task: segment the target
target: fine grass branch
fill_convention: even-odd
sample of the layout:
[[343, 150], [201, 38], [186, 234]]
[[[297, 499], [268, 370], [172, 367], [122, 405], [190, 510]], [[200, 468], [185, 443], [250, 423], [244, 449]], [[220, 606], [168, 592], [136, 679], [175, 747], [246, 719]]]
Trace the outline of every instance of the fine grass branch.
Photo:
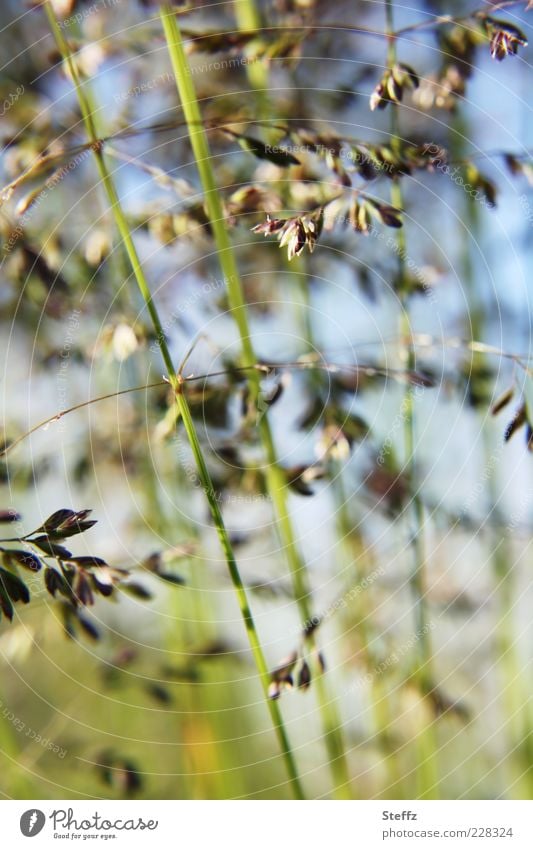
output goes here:
[[[533, 152], [528, 148], [519, 152], [502, 149], [475, 150], [466, 156], [451, 156], [443, 147], [435, 154], [431, 153], [431, 145], [419, 145], [403, 139], [401, 145], [395, 145], [395, 149], [345, 134], [309, 135], [309, 130], [290, 123], [279, 124], [255, 118], [244, 123], [281, 134], [300, 146], [309, 154], [321, 160], [323, 151], [333, 144], [346, 146], [345, 152], [348, 156], [351, 150], [355, 162], [362, 160], [359, 176], [365, 176], [366, 168], [375, 163], [371, 181], [357, 187], [343, 186], [340, 194], [316, 204], [317, 210], [341, 198], [347, 191], [365, 197], [365, 189], [377, 180], [393, 173], [391, 162], [383, 156], [395, 159], [394, 172], [405, 178], [412, 174], [412, 168], [434, 170], [436, 165], [473, 167], [474, 159], [500, 159], [513, 176], [524, 173], [531, 182], [530, 160]], [[44, 182], [30, 191], [16, 206], [17, 217], [27, 212], [38, 200], [41, 193], [59, 182], [77, 159], [96, 147], [150, 175], [160, 185], [175, 190], [181, 197], [184, 193], [184, 183], [163, 170], [114, 147], [112, 143], [137, 137], [146, 133], [161, 133], [194, 126], [194, 121], [175, 120], [138, 127], [127, 127], [108, 135], [95, 135], [94, 141], [72, 145], [58, 152], [44, 150], [36, 155], [18, 176], [0, 188], [0, 208], [23, 186], [41, 176]], [[234, 131], [233, 126], [243, 123], [242, 115], [220, 121], [205, 122], [203, 126], [206, 133], [220, 134], [232, 140], [251, 155], [285, 167], [298, 161], [278, 142], [268, 145], [257, 138]], [[380, 200], [369, 195], [366, 199], [375, 205]], [[338, 157], [328, 167], [335, 169]]]
[[[234, 28], [218, 29], [206, 35], [180, 25], [182, 35], [193, 42], [214, 39], [217, 44], [225, 37], [234, 35], [247, 36], [250, 41], [265, 33], [274, 34], [287, 32], [287, 24], [273, 24], [263, 21], [255, 3], [248, 0], [234, 0], [234, 9], [238, 27], [238, 32]], [[500, 11], [523, 5], [526, 0], [503, 0], [503, 2], [478, 7], [463, 15], [437, 14], [430, 17], [431, 13], [425, 19], [392, 31], [393, 36], [397, 38], [421, 30], [431, 30], [458, 23], [463, 24], [473, 19], [483, 20]], [[339, 21], [320, 23], [311, 21], [309, 23], [301, 22], [291, 27], [291, 31], [301, 37], [307, 37], [315, 32], [328, 32], [333, 31], [348, 32], [359, 35], [388, 40], [391, 34], [389, 30], [382, 30]], [[173, 14], [182, 16], [188, 13], [191, 9], [180, 10], [175, 8]]]
[[[98, 170], [133, 272], [155, 330], [164, 362], [169, 374], [169, 381], [174, 391], [176, 402], [197, 466], [199, 476], [222, 547], [253, 655], [265, 695], [270, 682], [268, 669], [245, 589], [217, 500], [215, 490], [208, 471], [186, 398], [182, 390], [182, 380], [180, 374], [176, 374], [159, 315], [133, 241], [128, 222], [121, 205], [116, 189], [97, 140], [98, 136], [93, 119], [93, 110], [81, 82], [68, 42], [64, 37], [49, 0], [44, 6], [50, 27], [63, 60], [68, 68], [75, 87], [81, 112], [88, 136], [92, 142]], [[273, 726], [277, 736], [291, 789], [295, 798], [301, 799], [305, 796], [279, 705], [266, 697], [266, 701]]]
[[[211, 154], [177, 19], [171, 4], [163, 3], [159, 11], [184, 115], [189, 127], [189, 137], [203, 188], [206, 207], [210, 221], [227, 290], [229, 303], [241, 340], [243, 365], [250, 365], [256, 361], [247, 315], [247, 310], [238, 268], [228, 232], [222, 203], [211, 163]], [[259, 430], [266, 457], [265, 478], [267, 488], [275, 508], [279, 533], [288, 559], [296, 602], [303, 622], [311, 621], [313, 617], [311, 587], [306, 567], [299, 553], [288, 505], [285, 475], [279, 466], [268, 418], [264, 414], [259, 421]], [[315, 679], [325, 741], [336, 795], [342, 798], [351, 798], [349, 774], [344, 744], [333, 698], [328, 692], [324, 678], [319, 672]], [[252, 403], [258, 403], [260, 388], [259, 375], [252, 370], [249, 377], [249, 386]], [[309, 639], [314, 650], [314, 635]]]
[[[378, 366], [352, 365], [343, 363], [327, 362], [323, 359], [324, 355], [313, 352], [304, 355], [300, 361], [292, 362], [271, 362], [261, 361], [245, 367], [234, 366], [230, 369], [216, 370], [200, 374], [192, 374], [182, 377], [182, 385], [206, 381], [213, 378], [233, 375], [237, 373], [245, 373], [254, 369], [261, 375], [290, 370], [321, 371], [333, 374], [346, 373], [355, 377], [359, 375], [369, 378], [374, 377], [392, 379], [400, 383], [415, 386], [431, 387], [436, 385], [432, 378], [416, 370], [382, 368]], [[125, 395], [168, 385], [168, 380], [163, 380], [126, 388], [92, 398], [60, 410], [37, 423], [16, 438], [6, 443], [0, 450], [0, 459], [8, 455], [20, 444], [36, 432], [72, 413], [98, 403]], [[521, 355], [505, 351], [494, 346], [474, 341], [470, 342], [458, 339], [432, 339], [425, 335], [414, 334], [409, 339], [413, 347], [434, 348], [445, 346], [455, 349], [480, 353], [510, 360], [528, 376], [533, 378], [533, 369], [527, 365], [528, 355]], [[490, 409], [493, 415], [498, 414], [504, 405], [498, 402]], [[403, 334], [401, 336], [387, 340], [389, 344], [395, 345], [406, 338]]]
[[[294, 362], [257, 362], [250, 366], [235, 366], [230, 369], [216, 370], [201, 374], [191, 374], [183, 377], [180, 370], [181, 385], [204, 382], [212, 378], [227, 376], [255, 371], [262, 375], [268, 375], [276, 372], [289, 370], [314, 371], [322, 371], [334, 374], [345, 372], [355, 376], [359, 375], [368, 377], [389, 378], [399, 382], [429, 387], [435, 385], [432, 379], [422, 373], [382, 368], [378, 366], [369, 366], [315, 361], [306, 354], [303, 360]], [[15, 439], [10, 441], [0, 449], [0, 458], [8, 455], [20, 444], [36, 432], [61, 419], [66, 415], [103, 401], [134, 393], [168, 385], [169, 380], [162, 380], [127, 388], [95, 397], [60, 410], [36, 424]]]

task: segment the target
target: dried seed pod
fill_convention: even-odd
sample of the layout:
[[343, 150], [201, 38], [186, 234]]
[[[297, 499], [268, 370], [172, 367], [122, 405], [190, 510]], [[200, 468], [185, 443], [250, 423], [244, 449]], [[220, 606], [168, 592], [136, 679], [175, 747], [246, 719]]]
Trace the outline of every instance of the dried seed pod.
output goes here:
[[172, 698], [170, 692], [162, 685], [156, 682], [151, 682], [145, 685], [145, 689], [148, 695], [158, 702], [167, 705], [172, 703]]
[[130, 581], [121, 585], [121, 589], [126, 592], [130, 595], [140, 600], [149, 600], [153, 598], [152, 593], [143, 585], [135, 581]]
[[380, 81], [373, 91], [370, 98], [370, 107], [371, 111], [377, 109], [384, 110], [389, 103], [401, 103], [405, 87], [413, 89], [418, 88], [420, 80], [418, 74], [414, 71], [412, 67], [402, 63], [397, 63], [392, 67], [387, 69], [383, 75]]
[[87, 618], [83, 616], [78, 614], [77, 619], [80, 626], [87, 636], [96, 641], [100, 640], [100, 633], [97, 627]]
[[70, 551], [60, 544], [53, 542], [46, 536], [38, 536], [38, 537], [31, 539], [32, 545], [36, 546], [44, 552], [61, 560], [68, 560], [72, 556]]
[[94, 598], [91, 586], [87, 575], [84, 571], [80, 570], [77, 574], [74, 584], [74, 591], [75, 597], [80, 604], [84, 606], [94, 605]]
[[281, 248], [287, 245], [288, 261], [292, 260], [295, 256], [299, 256], [302, 252], [307, 242], [307, 235], [301, 219], [294, 219], [281, 237], [279, 243]]
[[349, 213], [349, 222], [356, 232], [360, 232], [366, 235], [369, 233], [371, 225], [371, 216], [367, 205], [364, 200], [359, 201], [355, 200], [350, 206]]
[[322, 206], [316, 210], [300, 217], [295, 217], [284, 220], [278, 219], [271, 219], [267, 215], [267, 220], [252, 228], [252, 232], [262, 233], [266, 236], [275, 233], [277, 236], [280, 248], [287, 247], [289, 262], [293, 257], [301, 254], [307, 244], [310, 253], [313, 252], [316, 242], [319, 237], [323, 227], [324, 211]]
[[49, 594], [55, 597], [57, 591], [69, 597], [71, 596], [69, 585], [63, 576], [59, 571], [52, 567], [46, 567], [44, 574], [45, 585]]
[[326, 426], [320, 435], [315, 448], [318, 457], [322, 460], [329, 458], [338, 461], [344, 461], [348, 459], [350, 455], [350, 441], [347, 437], [342, 428], [335, 424], [331, 424]]
[[291, 674], [298, 660], [298, 655], [296, 651], [292, 651], [286, 658], [281, 661], [271, 674], [272, 680], [279, 683], [284, 683], [288, 681], [292, 686], [292, 678]]
[[[238, 33], [230, 33], [226, 32], [222, 33], [214, 32], [199, 33], [190, 31], [184, 28], [182, 31], [183, 35], [191, 39], [187, 46], [187, 52], [190, 54], [201, 52], [211, 54], [229, 50], [232, 53], [239, 49], [243, 48], [256, 37], [256, 33], [252, 32]], [[142, 4], [146, 6], [157, 4], [146, 1]]]
[[514, 394], [514, 387], [510, 387], [503, 393], [499, 397], [493, 404], [490, 411], [493, 416], [498, 414], [501, 410], [505, 408], [512, 399]]
[[91, 580], [95, 591], [104, 597], [109, 597], [113, 594], [114, 588], [112, 580], [105, 570], [91, 571]]
[[310, 496], [314, 495], [314, 491], [309, 485], [312, 481], [323, 478], [326, 472], [325, 468], [319, 464], [313, 464], [308, 466], [303, 464], [284, 469], [288, 485], [295, 491], [304, 496]]
[[322, 620], [321, 617], [316, 614], [306, 621], [303, 630], [302, 634], [304, 639], [309, 638], [316, 630], [319, 626]]
[[[99, 639], [100, 633], [91, 620], [80, 615], [80, 609], [94, 604], [94, 591], [106, 597], [111, 595], [116, 585], [123, 584], [130, 574], [127, 569], [110, 567], [102, 558], [91, 556], [72, 556], [71, 552], [55, 540], [83, 532], [96, 523], [87, 520], [91, 510], [76, 511], [68, 509], [61, 509], [52, 514], [36, 531], [19, 538], [19, 542], [38, 548], [43, 554], [37, 555], [26, 549], [2, 549], [0, 557], [7, 569], [0, 568], [0, 611], [10, 620], [13, 615], [13, 602], [29, 603], [30, 597], [29, 591], [24, 582], [11, 569], [22, 566], [36, 572], [44, 568], [44, 584], [48, 593], [55, 599], [59, 593], [63, 598], [59, 602], [60, 613], [66, 634], [75, 639], [78, 627], [93, 639]], [[148, 597], [147, 591], [131, 581], [128, 588], [140, 598]], [[46, 565], [45, 558], [55, 558], [58, 565], [54, 567]], [[12, 519], [19, 514], [12, 513], [8, 518]]]
[[[76, 0], [50, 0], [50, 3], [56, 16], [60, 18], [65, 18], [71, 15], [75, 9], [76, 5]], [[31, 0], [30, 5], [35, 7], [43, 4], [39, 0]]]
[[80, 556], [72, 557], [69, 558], [69, 562], [75, 564], [77, 567], [85, 569], [90, 569], [94, 567], [105, 567], [108, 565], [105, 560], [101, 558], [92, 556]]
[[101, 265], [106, 258], [110, 253], [112, 249], [112, 243], [109, 233], [102, 229], [96, 229], [90, 232], [84, 244], [84, 255], [87, 262], [90, 266], [96, 268]]
[[312, 213], [304, 216], [300, 219], [305, 233], [306, 242], [309, 252], [313, 253], [316, 243], [322, 232], [324, 220], [324, 211], [322, 206], [319, 209]]
[[519, 47], [525, 47], [528, 43], [524, 33], [519, 29], [510, 23], [489, 18], [486, 21], [488, 31], [490, 35], [490, 53], [492, 58], [501, 61], [508, 55], [516, 55]]
[[406, 85], [414, 90], [419, 87], [420, 81], [419, 75], [416, 72], [411, 66], [403, 63], [397, 63], [392, 70], [393, 75], [400, 85], [404, 86]]
[[401, 210], [398, 209], [390, 205], [371, 199], [367, 199], [367, 203], [370, 213], [380, 221], [383, 225], [395, 228], [401, 228], [403, 224], [401, 217]]
[[96, 524], [96, 520], [86, 520], [92, 511], [90, 509], [86, 509], [79, 511], [75, 511], [68, 509], [61, 509], [52, 514], [34, 533], [45, 533], [50, 537], [57, 539], [61, 539], [81, 533], [91, 528]]
[[389, 100], [394, 103], [400, 103], [403, 96], [403, 83], [400, 83], [392, 70], [388, 75], [386, 85], [386, 90]]
[[496, 187], [492, 181], [482, 174], [479, 171], [475, 165], [469, 162], [465, 170], [465, 181], [480, 194], [484, 196], [490, 206], [496, 206]]
[[374, 179], [379, 175], [379, 163], [375, 158], [370, 148], [366, 148], [360, 145], [352, 146], [351, 153], [351, 157], [355, 164], [357, 172], [366, 182]]
[[380, 81], [371, 94], [369, 104], [371, 112], [377, 109], [381, 110], [385, 109], [389, 101], [387, 95], [386, 83]]
[[5, 616], [11, 621], [12, 621], [14, 613], [14, 609], [10, 599], [7, 593], [2, 585], [0, 585], [0, 609]]
[[275, 668], [271, 674], [271, 681], [268, 688], [267, 694], [270, 699], [279, 699], [282, 689], [291, 689], [293, 685], [293, 678], [292, 673], [298, 660], [298, 655], [296, 651], [292, 651], [288, 657], [281, 661], [279, 665]]
[[0, 589], [9, 596], [10, 600], [16, 603], [20, 601], [24, 604], [27, 604], [30, 600], [30, 594], [28, 589], [24, 582], [16, 575], [4, 569], [0, 569]]
[[123, 795], [132, 796], [142, 788], [142, 777], [136, 765], [129, 759], [123, 757], [111, 751], [106, 751], [98, 755], [98, 759], [97, 770], [102, 781]]
[[325, 155], [325, 161], [328, 167], [336, 174], [341, 185], [348, 187], [352, 186], [351, 180], [342, 163], [338, 155], [328, 150]]
[[228, 130], [224, 130], [225, 134], [230, 136], [237, 141], [241, 148], [260, 159], [266, 160], [280, 167], [287, 167], [291, 165], [297, 165], [301, 162], [291, 153], [286, 148], [275, 145], [269, 145], [264, 143], [258, 139], [248, 136], [238, 134]]
[[267, 693], [269, 699], [276, 700], [280, 698], [281, 694], [281, 687], [277, 681], [272, 681], [269, 685]]
[[6, 510], [0, 510], [0, 523], [11, 523], [15, 522], [20, 521], [21, 517], [16, 511], [10, 509]]
[[279, 232], [286, 224], [288, 220], [271, 218], [268, 214], [266, 220], [252, 228], [252, 232], [260, 233], [266, 236]]
[[470, 712], [463, 702], [453, 700], [438, 687], [431, 686], [426, 695], [433, 709], [435, 716], [439, 717], [445, 714], [454, 714], [460, 719], [466, 722], [470, 719]]
[[3, 553], [3, 559], [8, 563], [13, 563], [35, 572], [39, 571], [42, 567], [42, 561], [37, 556], [30, 552], [25, 550], [8, 550]]
[[523, 175], [527, 180], [530, 185], [533, 185], [533, 165], [529, 155], [526, 156], [524, 161], [516, 155], [509, 153], [503, 154], [503, 159], [510, 173], [514, 176], [519, 175]]
[[112, 347], [115, 358], [118, 362], [122, 363], [138, 350], [139, 346], [139, 341], [132, 327], [125, 322], [121, 322], [114, 328], [112, 340]]
[[303, 660], [299, 669], [297, 679], [297, 685], [298, 689], [304, 690], [308, 689], [311, 683], [312, 678], [310, 668], [306, 660]]
[[504, 435], [504, 441], [508, 442], [511, 438], [527, 421], [526, 406], [524, 402], [516, 412], [513, 418], [506, 428]]

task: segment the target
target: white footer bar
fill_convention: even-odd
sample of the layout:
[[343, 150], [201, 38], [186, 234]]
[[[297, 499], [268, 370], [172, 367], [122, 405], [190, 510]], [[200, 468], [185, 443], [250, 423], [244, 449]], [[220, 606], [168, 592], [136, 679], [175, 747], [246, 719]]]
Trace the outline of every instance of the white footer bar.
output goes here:
[[226, 846], [236, 849], [284, 849], [289, 846], [317, 849], [373, 849], [377, 847], [445, 848], [480, 847], [519, 849], [533, 849], [533, 802], [527, 801], [393, 801], [345, 802], [322, 801], [298, 802], [268, 801], [41, 801], [0, 801], [2, 845], [8, 847], [30, 847], [34, 849], [69, 844], [125, 847], [152, 846], [195, 848]]

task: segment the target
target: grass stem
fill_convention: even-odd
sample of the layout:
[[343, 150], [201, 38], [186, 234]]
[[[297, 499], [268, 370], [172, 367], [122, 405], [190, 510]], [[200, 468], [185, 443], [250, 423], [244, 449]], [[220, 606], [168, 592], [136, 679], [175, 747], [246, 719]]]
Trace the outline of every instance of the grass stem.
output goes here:
[[[256, 359], [247, 317], [247, 309], [237, 265], [226, 224], [224, 211], [211, 162], [210, 150], [175, 11], [169, 3], [162, 3], [160, 13], [176, 83], [188, 129], [191, 144], [204, 192], [205, 203], [226, 284], [231, 311], [236, 323], [241, 341], [243, 365], [252, 365]], [[268, 491], [272, 500], [277, 518], [279, 532], [290, 568], [294, 593], [303, 624], [312, 620], [311, 589], [306, 568], [299, 554], [287, 500], [287, 486], [284, 473], [278, 463], [274, 442], [267, 416], [263, 415], [259, 420], [259, 430], [267, 461], [264, 471]], [[329, 694], [324, 678], [318, 674], [315, 680], [325, 739], [336, 795], [341, 798], [351, 798], [348, 769], [340, 725], [334, 700]], [[249, 378], [250, 393], [253, 401], [258, 399], [260, 390], [260, 373], [251, 370]]]
[[[260, 118], [268, 119], [269, 106], [268, 87], [268, 72], [261, 59], [246, 63], [246, 73], [249, 81], [256, 94], [258, 114]], [[233, 6], [238, 27], [241, 32], [257, 32], [260, 36], [263, 24], [262, 16], [254, 0], [234, 0]]]

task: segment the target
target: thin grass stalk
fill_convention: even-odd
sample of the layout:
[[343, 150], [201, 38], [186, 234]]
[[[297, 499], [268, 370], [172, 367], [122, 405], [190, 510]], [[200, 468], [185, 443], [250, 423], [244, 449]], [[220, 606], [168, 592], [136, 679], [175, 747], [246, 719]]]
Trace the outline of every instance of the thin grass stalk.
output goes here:
[[[191, 746], [186, 745], [183, 752], [185, 762], [184, 773], [192, 775], [191, 788], [186, 781], [188, 798], [197, 799], [215, 799], [238, 798], [246, 794], [249, 782], [249, 773], [235, 768], [234, 760], [224, 752], [224, 747], [215, 743], [231, 738], [231, 718], [225, 710], [220, 710], [220, 688], [216, 686], [218, 673], [207, 663], [200, 666], [199, 680], [186, 684], [184, 696], [183, 739], [193, 741]], [[176, 646], [175, 634], [169, 634], [169, 651], [186, 651], [189, 645], [209, 645], [218, 639], [217, 626], [216, 604], [209, 590], [212, 583], [211, 564], [195, 557], [188, 587], [190, 591], [187, 595], [177, 592], [169, 599], [171, 614], [181, 625], [181, 639], [182, 647]], [[190, 517], [179, 517], [185, 536], [201, 540], [201, 532]], [[183, 496], [188, 497], [190, 483], [185, 467], [177, 466], [178, 479], [176, 483]], [[240, 698], [238, 681], [233, 681], [224, 687], [223, 696], [228, 704], [235, 698], [238, 704]], [[168, 529], [172, 525], [176, 531], [175, 514], [164, 521]], [[179, 415], [177, 409], [171, 411], [177, 423]]]
[[[200, 480], [205, 493], [224, 554], [254, 658], [261, 680], [266, 695], [270, 681], [269, 672], [252, 614], [247, 595], [226, 529], [216, 494], [209, 473], [188, 405], [182, 390], [182, 385], [179, 385], [176, 394], [179, 411], [182, 418], [195, 460]], [[303, 799], [304, 795], [293, 754], [278, 703], [267, 696], [266, 699], [271, 718], [276, 731], [295, 798]]]
[[[242, 364], [248, 366], [256, 362], [247, 316], [247, 309], [237, 265], [227, 228], [222, 204], [211, 163], [211, 155], [175, 12], [168, 3], [163, 3], [160, 10], [161, 19], [183, 112], [187, 123], [190, 140], [204, 192], [205, 203], [210, 221], [227, 290], [231, 311], [237, 325], [242, 347]], [[298, 550], [287, 501], [285, 476], [278, 464], [273, 438], [267, 416], [263, 415], [259, 421], [259, 430], [266, 456], [267, 464], [264, 470], [267, 488], [273, 503], [278, 522], [278, 527], [290, 568], [294, 593], [303, 624], [312, 620], [311, 589], [306, 569]], [[324, 734], [336, 795], [342, 798], [351, 798], [348, 769], [340, 725], [335, 704], [327, 689], [323, 676], [317, 674], [315, 681]], [[249, 384], [252, 400], [258, 401], [260, 389], [260, 375], [256, 370], [250, 370]]]
[[263, 22], [261, 14], [254, 0], [234, 0], [233, 6], [237, 23], [240, 31], [245, 32], [260, 32]]
[[129, 225], [101, 150], [91, 110], [80, 79], [68, 42], [64, 38], [49, 0], [44, 5], [50, 27], [63, 60], [67, 66], [74, 84], [87, 133], [94, 144], [93, 148], [100, 177], [106, 193], [135, 278], [155, 329], [163, 360], [169, 373], [169, 381], [175, 393], [176, 403], [196, 462], [198, 473], [224, 554], [253, 655], [263, 688], [269, 713], [278, 739], [292, 791], [296, 799], [303, 799], [304, 795], [296, 764], [279, 706], [276, 702], [268, 698], [267, 692], [270, 681], [268, 669], [245, 589], [224, 522], [186, 398], [180, 376], [176, 374], [159, 315], [133, 241]]
[[[428, 628], [425, 577], [426, 570], [424, 536], [424, 506], [417, 489], [415, 441], [414, 392], [413, 387], [408, 385], [405, 392], [403, 409], [404, 465], [413, 491], [411, 496], [415, 529], [412, 540], [413, 562], [410, 578], [410, 587], [413, 600], [415, 633], [418, 637], [416, 647], [415, 677], [421, 694], [425, 695], [433, 686], [431, 637]], [[417, 774], [418, 794], [419, 798], [438, 798], [438, 770], [436, 758], [438, 747], [435, 728], [430, 720], [417, 735], [419, 749]], [[404, 228], [399, 228], [397, 232], [398, 266], [398, 282], [401, 303], [400, 326], [400, 337], [403, 341], [401, 353], [406, 369], [415, 369], [414, 347], [410, 344], [411, 330], [409, 312], [409, 295], [407, 290], [406, 239]], [[394, 34], [393, 7], [394, 0], [385, 0], [386, 27], [388, 34], [387, 63], [390, 68], [396, 63], [396, 42]], [[391, 146], [398, 149], [401, 145], [401, 138], [398, 129], [398, 106], [391, 103]], [[403, 209], [403, 195], [399, 177], [395, 176], [391, 188], [391, 203], [399, 209]]]
[[[246, 64], [246, 73], [249, 81], [256, 94], [259, 117], [268, 119], [269, 103], [268, 73], [262, 59], [257, 60]], [[261, 33], [263, 22], [261, 14], [253, 0], [234, 0], [234, 9], [237, 26], [241, 32], [254, 32]]]

